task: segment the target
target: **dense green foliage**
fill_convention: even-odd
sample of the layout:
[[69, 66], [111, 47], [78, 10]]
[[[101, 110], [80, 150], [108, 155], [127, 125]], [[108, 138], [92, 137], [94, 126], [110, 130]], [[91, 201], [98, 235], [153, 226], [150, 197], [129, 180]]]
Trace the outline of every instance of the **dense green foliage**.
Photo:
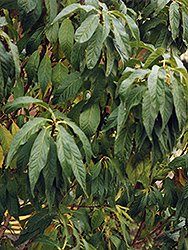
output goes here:
[[[81, 249], [92, 250], [177, 249], [188, 249], [188, 231], [187, 227], [188, 203], [187, 105], [188, 101], [188, 74], [179, 56], [186, 51], [188, 44], [188, 4], [186, 0], [147, 0], [143, 1], [115, 0], [86, 0], [79, 3], [74, 0], [0, 0], [0, 37], [0, 221], [4, 223], [0, 230], [0, 244], [2, 249], [14, 249], [24, 243], [26, 249]], [[18, 220], [22, 229], [18, 239], [11, 239], [5, 232], [6, 226], [11, 231], [10, 216]]]

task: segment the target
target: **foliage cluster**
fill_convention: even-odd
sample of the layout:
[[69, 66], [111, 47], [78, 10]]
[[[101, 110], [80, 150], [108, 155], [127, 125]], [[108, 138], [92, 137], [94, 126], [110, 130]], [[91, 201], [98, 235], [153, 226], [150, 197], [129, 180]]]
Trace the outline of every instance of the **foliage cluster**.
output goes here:
[[[94, 250], [175, 249], [183, 250], [188, 248], [188, 233], [187, 229], [188, 203], [187, 105], [188, 101], [188, 74], [179, 56], [186, 51], [188, 44], [188, 4], [186, 0], [147, 0], [143, 1], [115, 0], [86, 0], [79, 3], [75, 0], [1, 0], [0, 5], [0, 138], [0, 220], [2, 224], [0, 231], [0, 243], [2, 249], [16, 249], [22, 244], [26, 244], [24, 249], [79, 249]], [[16, 240], [5, 234], [5, 230], [12, 232], [10, 221], [11, 217], [20, 222], [21, 232]]]

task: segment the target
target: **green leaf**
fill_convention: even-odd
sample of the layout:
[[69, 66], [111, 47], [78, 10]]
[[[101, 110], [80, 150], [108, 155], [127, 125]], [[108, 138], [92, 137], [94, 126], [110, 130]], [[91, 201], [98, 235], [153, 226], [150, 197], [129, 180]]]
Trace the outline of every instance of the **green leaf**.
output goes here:
[[13, 137], [10, 133], [9, 130], [8, 130], [3, 126], [0, 123], [0, 146], [1, 144], [5, 157], [8, 154], [11, 144]]
[[93, 6], [89, 5], [83, 5], [75, 3], [76, 4], [72, 4], [63, 9], [56, 17], [53, 21], [52, 24], [58, 21], [67, 15], [74, 13], [79, 10], [83, 10], [87, 12], [90, 12], [92, 10], [96, 10]]
[[180, 131], [181, 131], [185, 123], [187, 115], [186, 114], [186, 101], [184, 93], [183, 86], [179, 85], [182, 84], [172, 75], [171, 74], [170, 80], [172, 87], [172, 92], [175, 109], [176, 114], [178, 121]]
[[148, 44], [141, 41], [139, 42], [139, 46], [138, 44], [137, 46], [137, 41], [131, 41], [130, 43], [131, 47], [137, 47], [138, 46], [139, 48], [143, 48], [149, 50], [149, 51], [154, 52], [155, 48], [152, 44]]
[[103, 44], [103, 43], [106, 39], [108, 36], [110, 32], [110, 19], [109, 14], [108, 16], [106, 12], [104, 12], [103, 15], [103, 19], [102, 34], [102, 39], [101, 44]]
[[22, 12], [24, 12], [28, 13], [35, 9], [37, 4], [37, 0], [18, 0], [18, 4], [20, 9], [20, 13], [22, 16]]
[[80, 27], [76, 30], [75, 35], [75, 40], [80, 43], [83, 43], [89, 40], [92, 36], [97, 28], [99, 24], [99, 18], [100, 18], [99, 14], [91, 14], [93, 15], [89, 15], [82, 23]]
[[123, 102], [128, 98], [129, 94], [130, 91], [133, 83], [135, 81], [138, 79], [143, 79], [149, 72], [150, 74], [150, 70], [148, 69], [137, 69], [139, 70], [134, 70], [127, 79], [123, 81], [120, 87], [119, 92], [120, 96], [123, 101]]
[[91, 180], [94, 180], [100, 173], [102, 166], [101, 161], [98, 161], [89, 171], [89, 176], [91, 176]]
[[38, 48], [44, 36], [44, 32], [43, 28], [38, 28], [40, 29], [37, 29], [34, 33], [29, 39], [27, 42], [26, 48], [27, 54], [31, 54], [36, 50], [38, 50]]
[[74, 28], [70, 19], [68, 18], [66, 18], [62, 23], [59, 30], [59, 41], [61, 48], [62, 48], [67, 59], [70, 61], [70, 57], [72, 48], [73, 47], [74, 39]]
[[100, 24], [99, 25], [97, 29], [92, 37], [89, 41], [88, 45], [86, 49], [86, 62], [88, 69], [93, 69], [97, 63], [99, 59], [101, 54], [102, 44], [101, 45], [102, 39], [102, 28]]
[[47, 22], [50, 23], [51, 23], [57, 14], [57, 9], [58, 5], [57, 7], [57, 2], [52, 0], [45, 0], [45, 4], [47, 11], [47, 15], [48, 13], [47, 18]]
[[76, 179], [82, 188], [85, 193], [87, 194], [86, 189], [86, 172], [85, 167], [83, 163], [81, 154], [72, 136], [66, 132], [66, 130], [60, 125], [57, 126], [58, 131], [57, 142], [57, 149], [58, 157], [60, 161], [62, 167], [63, 169], [63, 165], [67, 162], [71, 167], [74, 175]]
[[117, 108], [112, 111], [112, 112], [108, 117], [105, 123], [104, 127], [102, 131], [105, 132], [110, 129], [116, 126], [117, 124], [118, 110], [118, 106]]
[[33, 195], [34, 188], [39, 178], [41, 170], [43, 169], [47, 162], [48, 154], [50, 146], [50, 140], [49, 142], [50, 136], [50, 130], [47, 126], [47, 128], [42, 129], [35, 140], [31, 150], [31, 152], [29, 160], [29, 178], [30, 182], [31, 192]]
[[105, 44], [105, 45], [107, 49], [106, 56], [107, 56], [106, 69], [105, 75], [108, 77], [112, 71], [114, 64], [115, 58], [114, 53], [115, 55], [115, 48], [113, 42], [113, 41], [109, 36], [107, 39], [106, 37]]
[[98, 126], [100, 122], [100, 109], [98, 104], [94, 104], [93, 106], [89, 107], [81, 113], [79, 122], [80, 124], [80, 128], [84, 131], [86, 135], [90, 137], [91, 136], [95, 133]]
[[47, 235], [38, 235], [35, 237], [34, 238], [32, 242], [34, 243], [35, 242], [39, 242], [47, 245], [54, 246], [55, 248], [60, 250], [61, 249], [58, 241], [53, 239]]
[[99, 8], [99, 1], [97, 0], [85, 0], [85, 5], [91, 5], [95, 7], [95, 8]]
[[169, 179], [171, 178], [167, 177], [164, 182], [164, 191], [165, 195], [164, 197], [168, 203], [167, 204], [173, 207], [175, 207], [178, 199], [177, 195], [177, 191], [175, 185], [174, 179]]
[[82, 71], [83, 64], [85, 68], [85, 61], [84, 63], [85, 57], [84, 59], [85, 51], [85, 50], [87, 46], [87, 42], [85, 43], [80, 43], [76, 42], [73, 47], [71, 54], [71, 62], [75, 70], [80, 71]]
[[169, 4], [167, 3], [171, 1], [169, 0], [158, 0], [157, 3], [158, 8], [156, 10], [157, 14], [158, 13], [167, 5], [165, 4]]
[[129, 126], [131, 127], [125, 128], [118, 134], [118, 135], [115, 140], [114, 147], [114, 153], [118, 159], [121, 158], [126, 161], [127, 160], [129, 159], [132, 149], [133, 143], [132, 145], [133, 136], [135, 129], [135, 127], [133, 126]]
[[51, 75], [51, 62], [48, 54], [45, 54], [45, 55], [40, 64], [38, 71], [38, 78], [39, 82], [43, 95], [44, 95], [50, 81]]
[[137, 25], [133, 19], [128, 15], [124, 15], [124, 14], [116, 10], [115, 11], [111, 11], [111, 13], [112, 13], [116, 16], [120, 17], [121, 18], [125, 21], [129, 28], [133, 37], [137, 40], [137, 45], [139, 45], [140, 39], [140, 34], [139, 29]]
[[163, 131], [169, 120], [172, 114], [173, 108], [173, 99], [171, 91], [169, 87], [169, 85], [165, 84], [165, 91], [163, 93], [162, 99], [161, 101], [160, 112], [162, 119], [162, 125], [161, 132]]
[[0, 62], [0, 102], [2, 102], [4, 95], [4, 79], [2, 70], [1, 61]]
[[182, 37], [184, 42], [185, 42], [186, 45], [188, 45], [188, 16], [186, 12], [185, 12], [183, 8], [182, 9], [182, 20], [183, 26], [182, 24], [183, 29], [183, 33]]
[[113, 32], [115, 37], [114, 40], [114, 44], [116, 49], [120, 55], [123, 61], [124, 62], [128, 60], [130, 56], [131, 50], [129, 42], [129, 37], [125, 30], [125, 29], [121, 23], [115, 18], [113, 18], [112, 21], [113, 28]]
[[156, 117], [157, 119], [157, 114], [158, 114], [155, 109], [152, 102], [152, 98], [149, 91], [148, 90], [144, 96], [142, 106], [142, 113], [143, 123], [146, 131], [150, 140], [152, 140], [152, 133], [155, 121]]
[[62, 102], [66, 100], [68, 100], [76, 94], [77, 94], [78, 91], [83, 83], [83, 80], [79, 72], [73, 72], [65, 77], [56, 91], [54, 95], [53, 102], [53, 104], [56, 104], [58, 102]]
[[52, 70], [52, 85], [54, 86], [54, 90], [56, 90], [63, 81], [64, 77], [66, 77], [68, 74], [68, 69], [62, 64], [64, 63], [58, 62], [54, 68]]
[[14, 137], [11, 144], [10, 150], [7, 157], [7, 166], [9, 166], [13, 157], [14, 157], [17, 152], [19, 147], [24, 144], [28, 141], [31, 135], [38, 131], [41, 127], [45, 125], [46, 121], [46, 119], [44, 118], [34, 118], [34, 119], [30, 121], [23, 125], [23, 127], [19, 130], [18, 131]]
[[150, 54], [145, 63], [143, 68], [147, 69], [150, 65], [151, 66], [152, 63], [161, 56], [162, 56], [165, 50], [164, 48], [159, 48], [155, 50], [155, 51]]
[[40, 55], [38, 50], [34, 52], [30, 57], [26, 65], [25, 69], [27, 73], [29, 83], [32, 84], [32, 81], [35, 76], [39, 65]]
[[170, 6], [169, 11], [169, 19], [172, 35], [173, 40], [174, 40], [178, 37], [179, 33], [180, 17], [179, 8], [179, 4], [177, 2], [173, 1]]
[[51, 210], [51, 208], [54, 202], [55, 194], [55, 188], [53, 185], [54, 180], [57, 174], [57, 154], [56, 145], [51, 136], [50, 138], [50, 150], [49, 150], [47, 162], [43, 170], [44, 179], [45, 183], [45, 189], [46, 197], [48, 202], [49, 210]]
[[92, 216], [91, 221], [91, 226], [93, 231], [96, 229], [103, 223], [104, 219], [104, 214], [101, 209], [99, 209], [95, 211]]
[[23, 105], [28, 105], [32, 103], [35, 104], [37, 104], [42, 107], [50, 111], [50, 109], [48, 105], [41, 100], [37, 99], [27, 96], [23, 97], [16, 98], [16, 99], [12, 101], [7, 103], [7, 104], [2, 107], [3, 108], [5, 113], [7, 113], [7, 114], [12, 112], [23, 107], [25, 106]]
[[78, 135], [79, 138], [83, 145], [83, 148], [85, 152], [86, 156], [86, 160], [89, 165], [91, 159], [92, 153], [91, 146], [88, 139], [82, 130], [73, 122], [66, 118], [64, 120], [66, 123], [68, 125], [73, 129], [74, 133]]
[[166, 71], [162, 68], [158, 67], [160, 66], [154, 65], [150, 74], [149, 73], [148, 82], [148, 88], [150, 93], [151, 99], [152, 104], [154, 109], [155, 109], [155, 113], [158, 113], [162, 102], [162, 98], [164, 91], [165, 83]]
[[56, 23], [52, 25], [48, 25], [46, 28], [45, 32], [47, 39], [51, 42], [49, 43], [54, 44], [56, 41], [58, 37], [59, 26], [58, 23]]

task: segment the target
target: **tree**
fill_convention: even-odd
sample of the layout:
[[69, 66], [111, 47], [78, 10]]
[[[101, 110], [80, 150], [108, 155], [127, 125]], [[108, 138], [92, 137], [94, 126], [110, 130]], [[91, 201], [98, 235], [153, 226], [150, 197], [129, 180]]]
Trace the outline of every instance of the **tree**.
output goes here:
[[[24, 243], [26, 249], [84, 249], [88, 250], [101, 249], [187, 249], [188, 176], [187, 129], [188, 74], [179, 56], [186, 51], [188, 43], [188, 3], [184, 0], [175, 1], [167, 0], [146, 1], [112, 0], [86, 0], [81, 2], [58, 0], [7, 0], [0, 3], [1, 11], [0, 26], [0, 98], [0, 219], [3, 223], [0, 230], [1, 249], [14, 249]], [[11, 231], [10, 217], [19, 221], [22, 230], [17, 240], [11, 240], [5, 232], [7, 228]]]

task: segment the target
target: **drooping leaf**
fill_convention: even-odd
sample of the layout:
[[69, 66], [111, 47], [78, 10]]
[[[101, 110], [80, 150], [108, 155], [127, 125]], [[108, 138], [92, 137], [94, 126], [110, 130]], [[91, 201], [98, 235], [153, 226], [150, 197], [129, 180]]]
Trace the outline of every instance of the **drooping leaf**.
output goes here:
[[55, 194], [55, 188], [53, 185], [54, 180], [57, 174], [57, 153], [56, 146], [54, 141], [51, 136], [50, 139], [50, 148], [49, 150], [47, 162], [44, 168], [43, 167], [43, 172], [45, 184], [45, 191], [48, 203], [49, 208], [50, 210], [54, 202]]
[[92, 230], [94, 230], [98, 228], [102, 223], [104, 220], [104, 214], [102, 210], [100, 209], [99, 209], [95, 211], [92, 217], [91, 222]]
[[54, 239], [53, 240], [50, 236], [46, 235], [37, 235], [32, 242], [40, 242], [46, 245], [55, 247], [56, 249], [60, 249], [60, 246], [58, 241]]
[[[83, 163], [81, 154], [72, 136], [66, 132], [66, 130], [60, 125], [56, 128], [58, 128], [57, 145], [57, 149], [58, 157], [62, 166], [62, 168], [66, 161], [71, 167], [74, 175], [76, 179], [82, 188], [85, 193], [87, 194], [86, 187], [86, 172], [85, 167]], [[62, 156], [61, 154], [63, 153], [64, 155]]]
[[80, 126], [80, 128], [84, 131], [86, 135], [90, 137], [91, 136], [95, 133], [100, 121], [100, 109], [98, 104], [94, 104], [93, 106], [89, 107], [81, 113], [80, 118], [80, 122], [79, 120]]
[[178, 37], [179, 33], [180, 17], [179, 8], [179, 4], [177, 2], [173, 2], [170, 4], [169, 13], [169, 18], [170, 24], [172, 35], [173, 40], [174, 40]]
[[147, 91], [144, 96], [143, 98], [142, 109], [142, 113], [143, 123], [146, 131], [151, 141], [152, 139], [152, 133], [155, 121], [155, 120], [157, 117], [157, 113], [154, 107], [152, 102], [152, 98], [150, 93], [151, 92]]
[[65, 77], [58, 88], [54, 95], [53, 102], [54, 104], [58, 102], [62, 102], [66, 100], [68, 100], [76, 94], [80, 88], [83, 83], [83, 80], [79, 72], [73, 72]]
[[183, 127], [185, 123], [186, 119], [186, 100], [184, 94], [183, 86], [181, 86], [177, 79], [172, 75], [171, 74], [170, 81], [172, 85], [172, 92], [173, 98], [175, 109], [176, 114], [178, 121], [180, 131]]
[[36, 30], [28, 40], [27, 38], [27, 43], [26, 48], [27, 54], [31, 54], [36, 50], [37, 50], [44, 36], [44, 32], [43, 28], [40, 28]]
[[72, 4], [63, 9], [56, 17], [53, 21], [52, 24], [58, 21], [67, 15], [71, 14], [79, 10], [83, 10], [87, 12], [91, 12], [89, 11], [94, 10], [96, 9], [93, 6], [89, 5], [83, 5], [75, 3], [73, 4]]
[[31, 84], [32, 82], [32, 80], [35, 76], [38, 68], [40, 57], [39, 52], [38, 50], [34, 52], [30, 57], [26, 65], [26, 68], [25, 69], [27, 73], [29, 83]]
[[97, 14], [91, 14], [93, 15], [89, 15], [82, 23], [80, 27], [76, 30], [75, 35], [75, 40], [80, 43], [83, 43], [89, 40], [92, 36], [97, 28], [99, 24], [99, 20], [100, 16]]
[[43, 95], [44, 95], [49, 83], [51, 76], [51, 62], [48, 54], [45, 54], [45, 55], [40, 64], [38, 71], [38, 78], [39, 82]]
[[67, 59], [70, 61], [71, 50], [72, 50], [74, 39], [74, 28], [70, 19], [68, 18], [66, 18], [62, 23], [59, 30], [59, 41], [61, 48], [62, 48]]
[[99, 25], [91, 39], [89, 41], [88, 45], [86, 49], [86, 62], [88, 69], [93, 69], [95, 66], [100, 57], [101, 53], [102, 46], [101, 41], [102, 43], [102, 29], [101, 25]]
[[113, 28], [113, 32], [115, 37], [114, 40], [114, 44], [123, 61], [124, 62], [125, 62], [129, 59], [130, 55], [130, 50], [129, 37], [124, 28], [122, 24], [115, 18], [112, 19]]
[[47, 126], [47, 128], [42, 129], [35, 140], [31, 150], [31, 152], [29, 160], [29, 176], [31, 191], [33, 195], [34, 188], [40, 175], [40, 173], [46, 164], [47, 162], [48, 154], [50, 146], [50, 130]]
[[58, 62], [56, 66], [52, 69], [52, 85], [53, 85], [55, 90], [59, 87], [60, 83], [64, 82], [63, 81], [63, 78], [67, 76], [68, 72], [68, 69], [60, 62]]
[[182, 24], [183, 30], [183, 36], [182, 34], [183, 40], [186, 44], [187, 46], [188, 44], [188, 18], [187, 14], [184, 10], [183, 8], [182, 11], [182, 20], [183, 26]]
[[38, 131], [46, 122], [46, 119], [44, 118], [36, 118], [32, 120], [23, 125], [23, 126], [17, 133], [14, 137], [11, 144], [10, 150], [7, 157], [7, 166], [10, 165], [11, 161], [17, 152], [17, 151], [19, 147], [27, 142], [31, 135]]
[[106, 51], [107, 56], [106, 69], [105, 75], [108, 77], [112, 71], [114, 64], [115, 58], [114, 54], [115, 52], [115, 48], [113, 42], [113, 41], [109, 36], [105, 41], [105, 45], [107, 49], [107, 53]]
[[150, 93], [151, 99], [152, 104], [154, 109], [155, 109], [155, 113], [158, 113], [162, 102], [162, 97], [164, 92], [164, 88], [165, 84], [164, 80], [166, 76], [166, 72], [165, 72], [164, 68], [160, 68], [159, 66], [155, 65], [154, 65], [150, 74], [149, 73], [148, 82], [148, 88]]
[[106, 39], [110, 32], [110, 19], [109, 15], [105, 12], [103, 14], [103, 19], [104, 23], [103, 21], [102, 32], [102, 39], [101, 44], [103, 44], [103, 43]]

